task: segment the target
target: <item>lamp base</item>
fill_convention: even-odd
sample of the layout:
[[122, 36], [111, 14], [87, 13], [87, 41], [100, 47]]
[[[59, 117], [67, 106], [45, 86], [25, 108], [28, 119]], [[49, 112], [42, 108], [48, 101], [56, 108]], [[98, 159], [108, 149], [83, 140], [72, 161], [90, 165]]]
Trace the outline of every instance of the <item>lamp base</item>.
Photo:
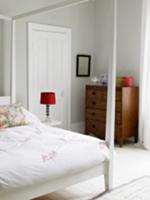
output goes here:
[[51, 122], [50, 111], [50, 105], [47, 104], [46, 107], [46, 117], [44, 121], [45, 123], [49, 122], [47, 123]]
[[46, 123], [50, 123], [52, 120], [50, 116], [48, 117], [46, 117], [44, 121]]

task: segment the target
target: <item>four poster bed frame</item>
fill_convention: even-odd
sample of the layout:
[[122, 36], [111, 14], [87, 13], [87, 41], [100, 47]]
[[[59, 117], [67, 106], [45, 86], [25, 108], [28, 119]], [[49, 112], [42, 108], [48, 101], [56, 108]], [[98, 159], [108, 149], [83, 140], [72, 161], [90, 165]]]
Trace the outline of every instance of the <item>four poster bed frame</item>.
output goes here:
[[[112, 21], [112, 40], [113, 42], [111, 47], [112, 51], [110, 56], [111, 60], [109, 69], [108, 88], [107, 116], [106, 131], [106, 142], [110, 150], [110, 161], [104, 161], [100, 166], [94, 167], [82, 172], [59, 178], [59, 179], [30, 186], [11, 191], [10, 192], [6, 191], [0, 194], [0, 199], [5, 200], [27, 200], [35, 198], [58, 190], [63, 189], [69, 186], [89, 179], [97, 176], [104, 175], [105, 181], [106, 190], [112, 189], [113, 185], [113, 175], [114, 145], [114, 129], [115, 107], [115, 96], [116, 62], [117, 37], [117, 0], [110, 0], [110, 3], [112, 3], [113, 16]], [[65, 0], [67, 1], [50, 6], [19, 15], [10, 17], [8, 16], [0, 15], [0, 19], [6, 20], [10, 20], [12, 28], [11, 45], [11, 58], [12, 56], [11, 63], [11, 94], [10, 101], [8, 97], [0, 97], [0, 104], [2, 105], [10, 103], [16, 103], [16, 87], [15, 78], [16, 80], [15, 73], [16, 69], [15, 68], [15, 56], [16, 58], [15, 51], [15, 40], [16, 42], [15, 35], [15, 24], [16, 20], [41, 13], [48, 12], [54, 10], [63, 8], [86, 2], [87, 0]]]

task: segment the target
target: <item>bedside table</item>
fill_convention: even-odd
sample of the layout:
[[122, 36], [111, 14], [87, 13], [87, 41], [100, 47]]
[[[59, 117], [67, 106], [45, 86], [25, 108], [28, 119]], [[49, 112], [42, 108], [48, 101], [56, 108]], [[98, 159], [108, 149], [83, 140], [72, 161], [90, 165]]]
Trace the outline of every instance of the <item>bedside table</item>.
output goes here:
[[53, 127], [58, 127], [62, 124], [61, 121], [55, 120], [50, 120], [52, 121], [47, 121], [41, 122], [48, 126]]

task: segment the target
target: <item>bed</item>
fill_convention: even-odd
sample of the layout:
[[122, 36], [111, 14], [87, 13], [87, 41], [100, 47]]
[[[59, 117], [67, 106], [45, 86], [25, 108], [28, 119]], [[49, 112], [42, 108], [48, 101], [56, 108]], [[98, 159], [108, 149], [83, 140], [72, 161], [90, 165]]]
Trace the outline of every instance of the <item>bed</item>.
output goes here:
[[2, 129], [0, 129], [0, 199], [5, 200], [29, 200], [64, 188], [71, 185], [91, 178], [97, 176], [104, 175], [106, 188], [108, 189], [109, 159], [109, 150], [105, 142], [93, 137], [87, 136], [57, 128], [50, 127], [42, 124], [38, 118], [24, 109], [25, 114], [30, 123], [26, 125]]
[[[61, 130], [54, 128], [49, 128], [37, 121], [25, 126], [1, 130], [0, 135], [0, 200], [28, 200], [62, 189], [66, 187], [92, 178], [97, 176], [104, 175], [106, 190], [112, 189], [113, 171], [114, 135], [115, 101], [116, 65], [117, 49], [117, 0], [112, 1], [113, 14], [112, 43], [110, 57], [111, 62], [109, 68], [107, 114], [106, 139], [106, 143], [95, 138], [84, 136], [71, 132]], [[51, 6], [26, 13], [16, 16], [8, 16], [0, 15], [1, 19], [9, 20], [12, 26], [11, 39], [11, 95], [9, 103], [16, 103], [16, 59], [16, 50], [15, 46], [16, 42], [16, 36], [15, 32], [16, 28], [16, 20], [29, 16], [31, 16], [49, 11], [52, 11], [56, 9], [60, 9], [66, 6], [86, 1], [87, 0], [69, 0], [59, 5]], [[59, 141], [61, 145], [54, 145], [54, 150], [44, 152], [39, 161], [36, 153], [38, 141], [40, 140], [39, 148], [42, 152], [41, 142], [51, 141], [52, 138]], [[0, 98], [0, 105], [8, 104], [8, 98]], [[62, 151], [64, 147], [69, 146], [69, 141], [73, 144], [74, 148]], [[61, 152], [63, 158], [68, 160], [61, 159], [62, 163], [59, 163], [58, 152]], [[51, 165], [57, 164], [56, 171], [55, 170], [50, 173]], [[41, 167], [35, 168], [37, 160]], [[29, 157], [24, 156], [28, 151]], [[49, 147], [49, 142], [47, 145], [42, 148]], [[32, 153], [36, 155], [35, 158], [32, 157]], [[41, 136], [46, 139], [42, 141]], [[71, 156], [68, 158], [68, 151]], [[96, 149], [92, 147], [96, 145]], [[77, 143], [80, 148], [77, 148]], [[34, 164], [34, 158], [36, 161]], [[17, 162], [20, 165], [16, 165]]]

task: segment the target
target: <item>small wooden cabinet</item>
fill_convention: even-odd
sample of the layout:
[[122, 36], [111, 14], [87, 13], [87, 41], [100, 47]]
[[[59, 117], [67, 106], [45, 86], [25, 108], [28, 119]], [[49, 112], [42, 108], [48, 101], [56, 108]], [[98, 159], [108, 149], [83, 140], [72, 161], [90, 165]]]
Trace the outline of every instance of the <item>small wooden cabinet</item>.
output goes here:
[[[127, 137], [131, 137], [134, 136], [135, 140], [136, 143], [138, 139], [138, 95], [139, 91], [138, 87], [118, 87], [116, 90], [116, 108], [115, 129], [115, 138], [119, 143], [120, 146], [123, 146], [124, 142]], [[91, 85], [92, 86], [86, 86], [86, 94], [85, 121], [85, 132], [88, 134], [93, 134], [99, 138], [101, 139], [105, 139], [106, 114], [107, 100], [107, 87], [99, 86], [95, 85], [95, 86]]]

